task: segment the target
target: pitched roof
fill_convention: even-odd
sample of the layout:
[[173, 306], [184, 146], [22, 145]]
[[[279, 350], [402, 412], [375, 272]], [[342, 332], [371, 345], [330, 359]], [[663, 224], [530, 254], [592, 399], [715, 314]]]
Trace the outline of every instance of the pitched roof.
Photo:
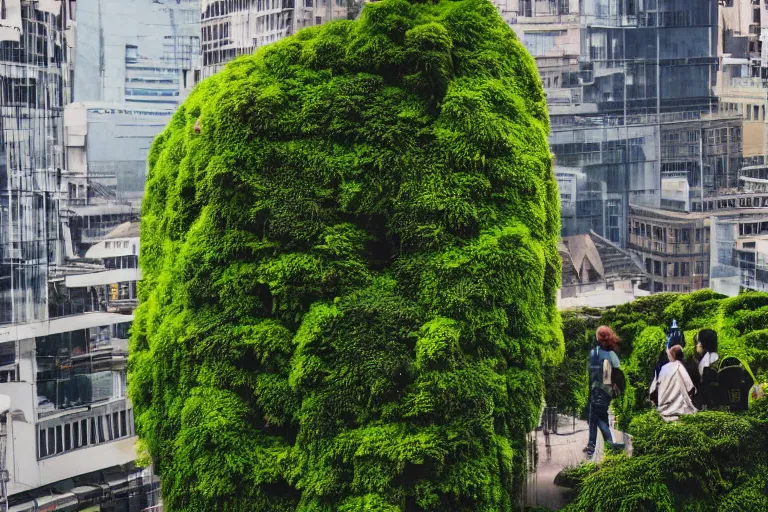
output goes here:
[[628, 252], [592, 231], [588, 234], [576, 235], [562, 238], [558, 246], [563, 262], [563, 274], [574, 274], [580, 278], [585, 266], [585, 261], [589, 262], [589, 267], [595, 271], [601, 278], [607, 281], [613, 281], [646, 277], [645, 271], [639, 263]]

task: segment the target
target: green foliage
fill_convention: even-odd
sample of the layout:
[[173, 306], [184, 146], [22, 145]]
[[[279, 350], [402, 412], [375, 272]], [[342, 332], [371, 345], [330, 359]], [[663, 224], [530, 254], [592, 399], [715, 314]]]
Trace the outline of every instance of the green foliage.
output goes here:
[[709, 511], [764, 510], [766, 483], [765, 475], [768, 468], [767, 423], [751, 417], [719, 412], [709, 412], [683, 417], [678, 422], [666, 423], [653, 411], [637, 417], [632, 423], [631, 429], [634, 433], [634, 450], [632, 458], [623, 455], [608, 457], [595, 472], [583, 479], [576, 501], [565, 509], [569, 512], [590, 511], [610, 512], [693, 511]]
[[152, 147], [142, 217], [141, 298], [132, 333], [128, 380], [139, 432], [161, 476], [168, 511], [412, 511], [511, 511], [525, 474], [525, 434], [535, 426], [544, 391], [542, 365], [557, 366], [564, 352], [556, 299], [561, 264], [556, 247], [559, 230], [559, 197], [547, 146], [548, 122], [545, 99], [534, 62], [487, 0], [445, 0], [429, 3], [386, 0], [367, 5], [358, 22], [343, 21], [309, 29], [230, 63], [225, 70], [199, 84]]

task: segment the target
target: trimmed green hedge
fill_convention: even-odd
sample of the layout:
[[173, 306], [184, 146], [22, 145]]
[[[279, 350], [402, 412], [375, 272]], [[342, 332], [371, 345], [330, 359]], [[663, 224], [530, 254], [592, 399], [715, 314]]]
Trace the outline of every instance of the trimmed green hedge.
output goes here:
[[693, 357], [695, 348], [693, 340], [697, 331], [704, 328], [714, 329], [718, 332], [721, 357], [734, 356], [749, 364], [760, 383], [768, 379], [768, 326], [761, 321], [768, 299], [768, 293], [747, 292], [731, 299], [707, 289], [689, 294], [657, 294], [606, 310], [597, 318], [593, 310], [569, 311], [563, 314], [564, 334], [567, 358], [562, 363], [546, 369], [547, 398], [553, 395], [553, 403], [560, 408], [569, 409], [575, 404], [584, 404], [587, 396], [586, 370], [589, 351], [594, 344], [594, 330], [600, 324], [612, 326], [621, 337], [619, 354], [628, 384], [625, 394], [612, 403], [620, 428], [627, 429], [634, 416], [651, 408], [652, 404], [647, 400], [648, 388], [653, 376], [653, 371], [666, 339], [665, 328], [676, 318], [686, 337], [686, 357]]
[[511, 511], [525, 476], [526, 433], [535, 426], [544, 391], [542, 364], [560, 361], [564, 348], [555, 295], [560, 283], [559, 196], [547, 143], [549, 129], [545, 98], [534, 62], [487, 0], [442, 1], [431, 3], [388, 0], [367, 5], [359, 22], [343, 21], [309, 29], [230, 63], [225, 70], [200, 84], [152, 146], [142, 217], [142, 284], [130, 348], [129, 385], [140, 435], [160, 473], [168, 511]]
[[565, 512], [658, 512], [693, 511], [702, 512], [741, 511], [758, 512], [768, 509], [768, 422], [756, 407], [751, 415], [739, 415], [722, 412], [706, 412], [682, 417], [678, 422], [666, 423], [654, 412], [649, 412], [634, 419], [629, 429], [634, 433], [632, 458], [625, 455], [610, 456], [599, 465], [591, 464], [571, 471], [578, 493], [574, 502], [565, 508]]
[[[734, 298], [727, 298], [706, 290], [686, 295], [659, 294], [605, 311], [600, 318], [591, 320], [589, 325], [573, 323], [571, 319], [585, 316], [583, 312], [574, 311], [563, 314], [564, 326], [577, 325], [575, 329], [565, 329], [566, 353], [583, 362], [578, 370], [586, 375], [586, 363], [591, 344], [585, 347], [583, 338], [593, 336], [596, 323], [611, 325], [621, 334], [620, 354], [628, 385], [626, 393], [612, 403], [620, 427], [633, 435], [633, 457], [608, 456], [603, 463], [582, 465], [564, 472], [562, 476], [577, 492], [575, 501], [566, 508], [567, 512], [655, 512], [666, 511], [727, 512], [768, 510], [768, 399], [755, 401], [747, 414], [740, 415], [722, 412], [704, 412], [667, 424], [652, 409], [646, 393], [659, 355], [665, 341], [664, 328], [675, 318], [686, 335], [686, 357], [693, 357], [695, 332], [704, 327], [718, 330], [721, 357], [733, 355], [748, 363], [760, 382], [765, 382], [768, 368], [768, 331], [760, 320], [768, 303], [768, 294], [749, 292]], [[574, 363], [563, 363], [547, 370], [547, 387], [562, 388], [562, 382], [574, 382]], [[585, 384], [569, 388], [570, 397], [560, 398], [561, 402], [580, 399], [587, 393]]]

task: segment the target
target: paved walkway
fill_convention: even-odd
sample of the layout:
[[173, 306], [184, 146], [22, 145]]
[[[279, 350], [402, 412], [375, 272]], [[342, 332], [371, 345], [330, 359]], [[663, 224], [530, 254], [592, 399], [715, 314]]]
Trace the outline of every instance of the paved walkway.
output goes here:
[[[586, 422], [581, 420], [575, 420], [571, 417], [559, 415], [558, 420], [557, 434], [549, 433], [549, 444], [543, 429], [530, 434], [536, 438], [536, 444], [538, 451], [538, 463], [534, 471], [529, 474], [526, 492], [526, 505], [531, 506], [542, 506], [557, 510], [566, 505], [569, 489], [554, 485], [554, 478], [564, 467], [575, 466], [586, 459], [586, 454], [582, 451], [588, 440], [588, 426]], [[598, 461], [602, 459], [603, 453], [602, 435], [598, 433], [597, 451], [593, 460]], [[612, 428], [615, 442], [623, 442], [624, 434]]]

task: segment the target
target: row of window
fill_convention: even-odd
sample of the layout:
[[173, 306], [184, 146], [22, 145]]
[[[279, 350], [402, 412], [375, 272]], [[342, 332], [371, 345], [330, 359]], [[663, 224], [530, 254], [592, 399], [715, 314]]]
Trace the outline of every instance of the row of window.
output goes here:
[[133, 417], [131, 408], [87, 418], [77, 419], [73, 421], [63, 421], [55, 425], [50, 423], [38, 425], [38, 458], [42, 459], [79, 449], [128, 437], [133, 436]]
[[[694, 261], [692, 267], [691, 262], [665, 262], [646, 258], [645, 263], [646, 272], [661, 277], [681, 277], [702, 276], [708, 268], [704, 261]], [[693, 269], [693, 274], [690, 273]]]
[[710, 238], [710, 234], [709, 229], [703, 228], [683, 228], [677, 229], [655, 226], [642, 222], [634, 221], [633, 226], [633, 234], [642, 238], [650, 238], [654, 240], [659, 241], [677, 244], [687, 244], [692, 241], [697, 244], [704, 242], [709, 244]]
[[721, 109], [725, 112], [731, 112], [742, 115], [746, 120], [757, 121], [766, 121], [766, 109], [765, 105], [746, 104], [729, 102], [725, 102], [721, 104]]

